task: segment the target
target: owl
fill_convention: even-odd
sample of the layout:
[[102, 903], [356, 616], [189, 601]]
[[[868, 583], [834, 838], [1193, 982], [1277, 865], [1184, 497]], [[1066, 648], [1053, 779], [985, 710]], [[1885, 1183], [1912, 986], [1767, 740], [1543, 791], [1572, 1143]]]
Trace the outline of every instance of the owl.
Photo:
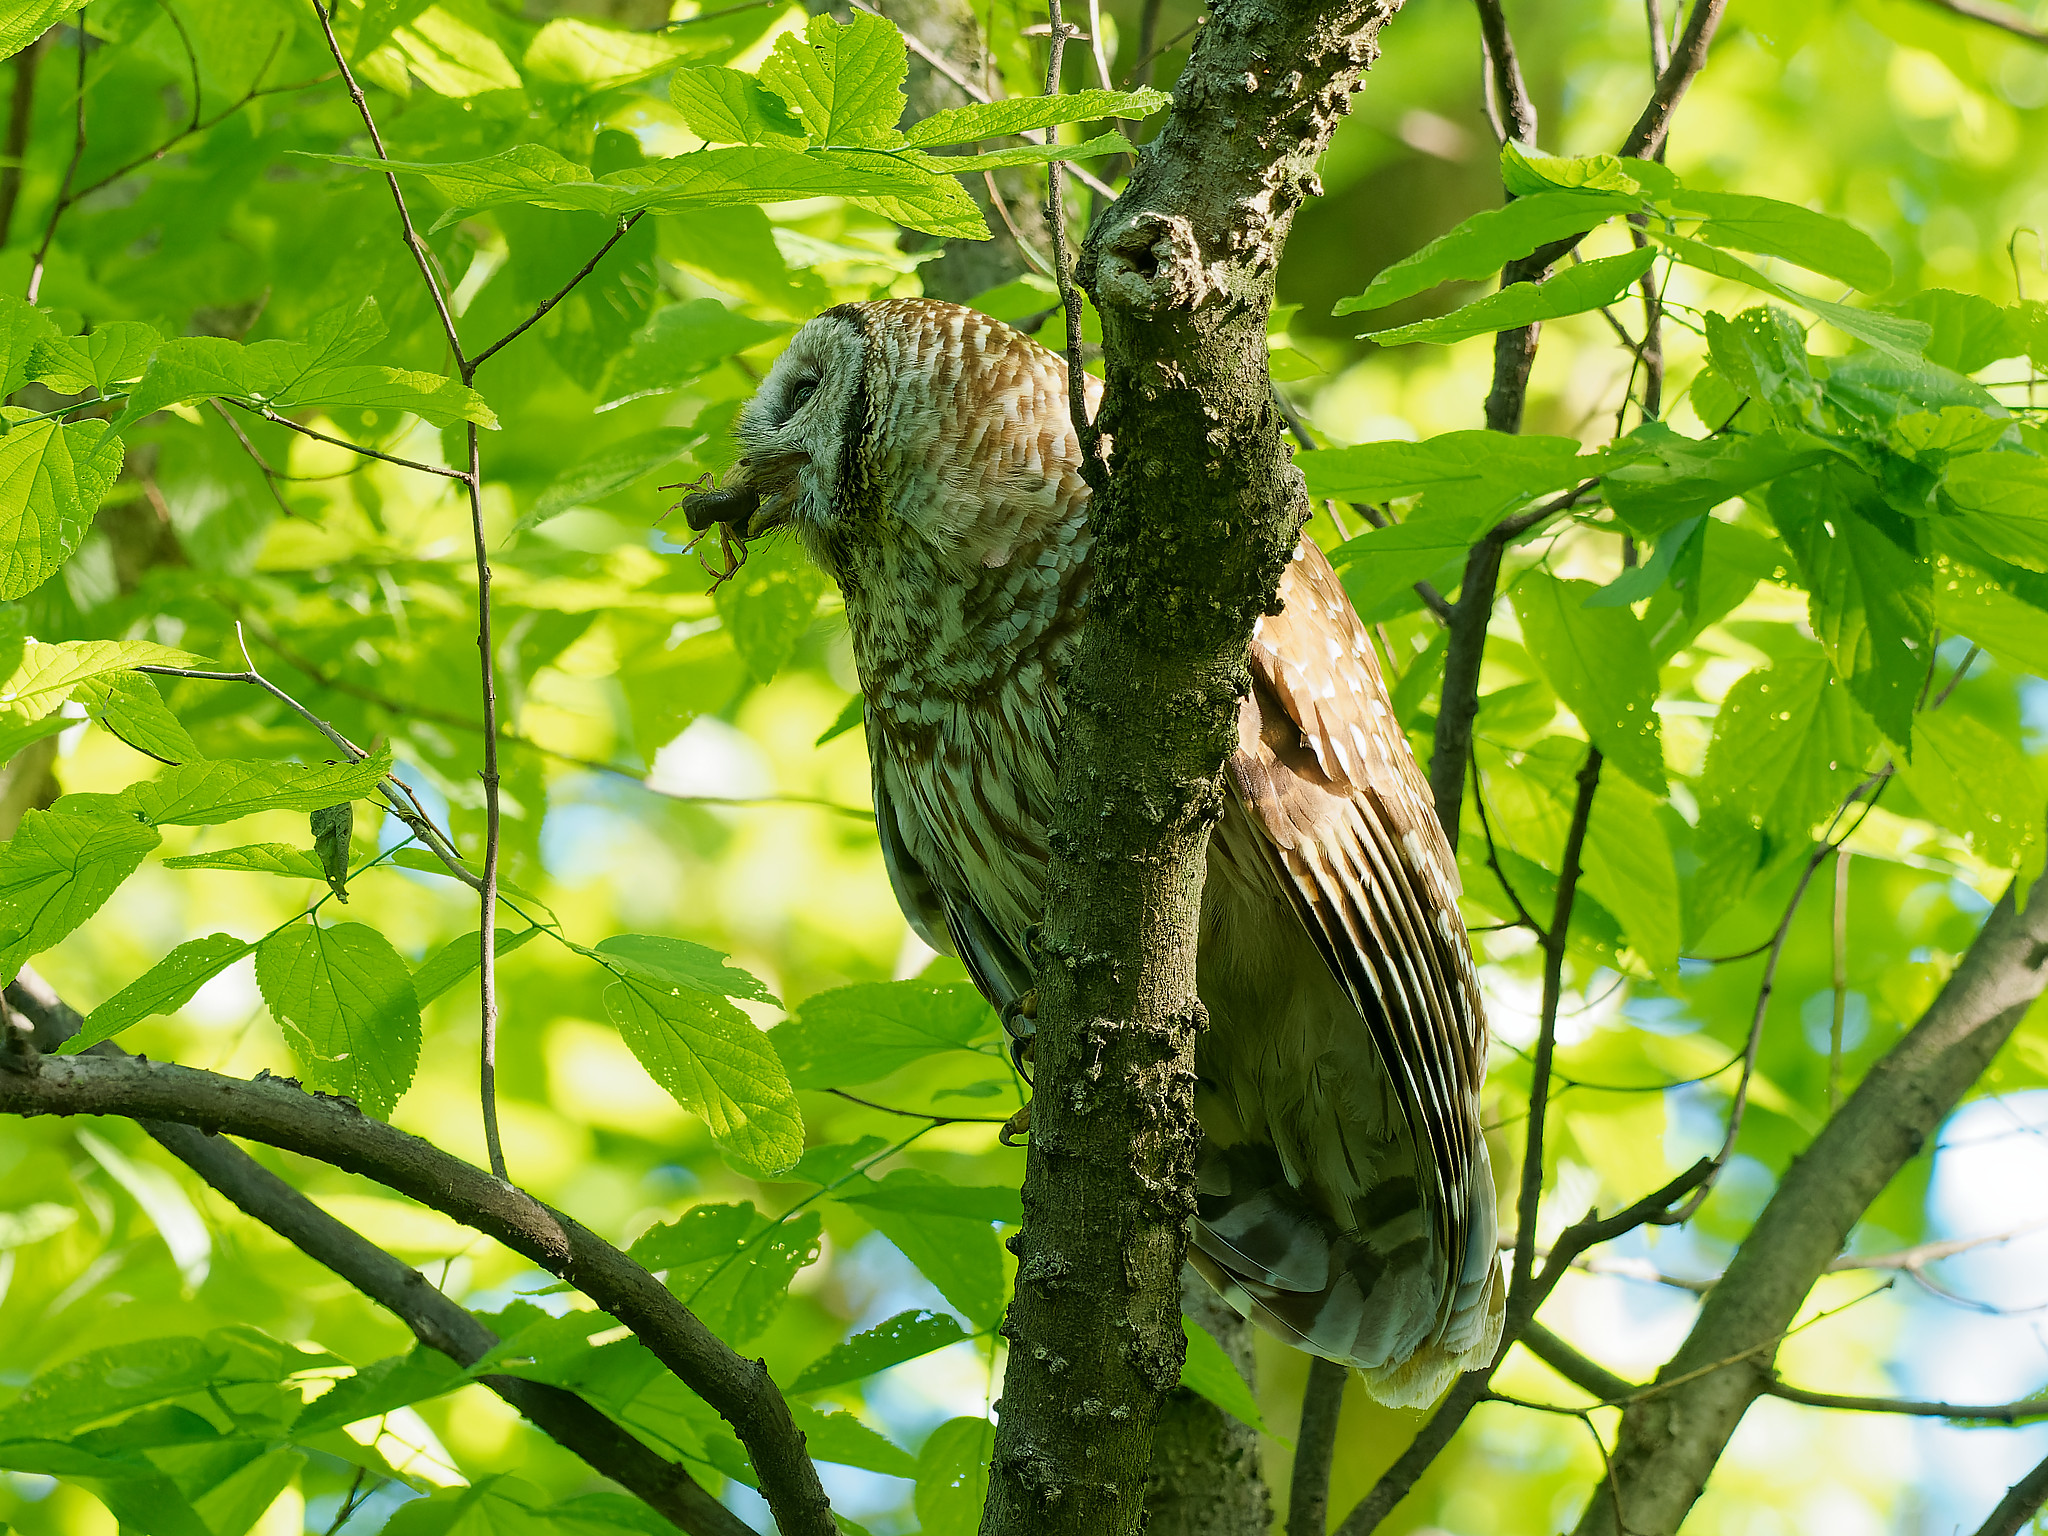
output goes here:
[[[1190, 1262], [1240, 1311], [1299, 1349], [1357, 1367], [1382, 1403], [1413, 1406], [1433, 1399], [1453, 1375], [1491, 1359], [1503, 1320], [1492, 1176], [1478, 1111], [1487, 1041], [1453, 859], [1361, 624], [1320, 548], [1304, 537], [1279, 584], [1281, 611], [1258, 622], [1222, 815], [1211, 836], [1199, 934], [1198, 988], [1209, 1022], [1196, 1047], [1200, 1152]], [[949, 302], [897, 299], [839, 306], [803, 326], [736, 421], [744, 457], [725, 485], [685, 500], [694, 529], [721, 523], [747, 539], [785, 528], [840, 586], [863, 692], [877, 826], [890, 881], [909, 923], [933, 948], [955, 955], [1012, 1027], [1031, 985], [1030, 936], [1042, 913], [1063, 706], [1059, 681], [1088, 607], [1092, 531], [1064, 359], [996, 320]]]

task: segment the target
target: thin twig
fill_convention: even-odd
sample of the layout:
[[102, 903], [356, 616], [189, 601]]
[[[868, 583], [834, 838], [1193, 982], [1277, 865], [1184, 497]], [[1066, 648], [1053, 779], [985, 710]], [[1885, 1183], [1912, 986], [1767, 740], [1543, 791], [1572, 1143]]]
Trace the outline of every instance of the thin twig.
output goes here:
[[[1086, 376], [1083, 369], [1082, 310], [1066, 236], [1062, 163], [1056, 160], [1047, 163], [1048, 194], [1044, 212], [1050, 236], [1052, 263], [1065, 317], [1070, 416], [1080, 444], [1084, 465], [1092, 475], [1098, 468], [1096, 449], [1098, 434], [1090, 419], [1086, 398]], [[1050, 34], [1045, 96], [1061, 95], [1061, 68], [1068, 29], [1061, 12], [1061, 0], [1047, 0]], [[1046, 128], [1043, 141], [1050, 147], [1056, 142], [1056, 128]]]
[[1926, 0], [1931, 4], [1958, 17], [1987, 24], [2030, 42], [2048, 45], [2048, 31], [2026, 19], [2008, 7], [1989, 3], [1984, 0]]
[[605, 256], [645, 215], [644, 209], [619, 221], [614, 231], [583, 266], [552, 295], [540, 303], [534, 312], [498, 340], [479, 353], [468, 365], [468, 373], [471, 377], [481, 365], [543, 318], [592, 273]]
[[1713, 37], [1728, 0], [1695, 0], [1687, 24], [1664, 71], [1659, 75], [1652, 97], [1622, 146], [1621, 154], [1626, 157], [1655, 157], [1661, 148], [1675, 111], [1693, 80], [1705, 66]]
[[1849, 877], [1852, 854], [1845, 848], [1837, 850], [1832, 928], [1832, 1004], [1827, 1086], [1830, 1114], [1840, 1108], [1842, 1059], [1847, 998], [1847, 938]]
[[69, 191], [85, 152], [87, 140], [85, 96], [88, 37], [86, 26], [87, 7], [81, 6], [73, 20], [77, 38], [77, 64], [74, 147], [50, 211], [43, 236], [33, 259], [25, 297], [30, 305], [36, 304], [45, 270], [47, 256], [55, 237], [59, 222], [68, 204]]
[[823, 1090], [832, 1095], [869, 1109], [902, 1117], [926, 1120], [936, 1125], [957, 1124], [984, 1124], [1003, 1125], [1008, 1123], [1008, 1117], [951, 1116], [884, 1105], [857, 1096], [835, 1087]]
[[231, 397], [219, 397], [227, 403], [299, 434], [362, 456], [420, 472], [458, 480], [465, 478], [463, 472], [401, 457], [379, 450], [366, 447], [303, 425], [267, 407]]
[[44, 51], [44, 39], [38, 38], [18, 53], [14, 60], [14, 80], [4, 152], [0, 157], [0, 248], [10, 242], [13, 218], [22, 184], [24, 164], [33, 125], [35, 89], [39, 63]]
[[1484, 51], [1501, 128], [1508, 138], [1525, 147], [1535, 146], [1538, 129], [1537, 113], [1524, 80], [1510, 33], [1499, 0], [1476, 0]]

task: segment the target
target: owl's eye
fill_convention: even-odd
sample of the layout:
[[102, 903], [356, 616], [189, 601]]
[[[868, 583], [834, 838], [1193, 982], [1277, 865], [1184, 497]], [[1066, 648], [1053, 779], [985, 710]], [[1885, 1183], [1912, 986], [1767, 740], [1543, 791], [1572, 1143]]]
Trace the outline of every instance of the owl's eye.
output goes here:
[[792, 389], [790, 395], [790, 412], [792, 416], [803, 408], [815, 395], [819, 383], [815, 380], [804, 380], [797, 383]]

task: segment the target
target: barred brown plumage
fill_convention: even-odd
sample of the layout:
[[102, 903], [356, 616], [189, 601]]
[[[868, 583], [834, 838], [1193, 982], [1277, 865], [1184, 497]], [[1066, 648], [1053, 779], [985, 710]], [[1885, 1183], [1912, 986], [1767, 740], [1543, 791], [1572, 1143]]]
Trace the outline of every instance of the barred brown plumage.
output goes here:
[[[1225, 812], [1211, 837], [1197, 980], [1210, 1024], [1197, 1046], [1197, 1114], [1204, 1132], [1190, 1260], [1235, 1306], [1303, 1350], [1357, 1365], [1383, 1403], [1420, 1404], [1495, 1350], [1503, 1314], [1490, 1164], [1478, 1113], [1487, 1037], [1459, 906], [1457, 866], [1406, 738], [1394, 718], [1371, 643], [1322, 552], [1304, 537], [1280, 584], [1281, 611], [1257, 625]], [[863, 690], [878, 828], [892, 885], [913, 928], [936, 948], [957, 954], [984, 994], [1004, 1012], [1032, 985], [1027, 936], [1040, 917], [1062, 707], [1058, 678], [1087, 606], [1089, 493], [1067, 404], [1066, 362], [1007, 326], [955, 304], [905, 298], [841, 306], [803, 327], [737, 423], [746, 457], [718, 493], [685, 504], [694, 527], [722, 520], [751, 536], [786, 525], [841, 587]]]

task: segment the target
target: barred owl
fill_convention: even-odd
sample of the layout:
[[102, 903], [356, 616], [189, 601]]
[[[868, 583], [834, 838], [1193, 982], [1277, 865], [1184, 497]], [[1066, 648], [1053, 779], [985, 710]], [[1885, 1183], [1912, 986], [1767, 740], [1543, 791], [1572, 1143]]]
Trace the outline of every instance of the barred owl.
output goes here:
[[[1198, 988], [1210, 1021], [1197, 1046], [1196, 1111], [1203, 1133], [1190, 1261], [1239, 1310], [1303, 1351], [1357, 1366], [1383, 1403], [1422, 1404], [1496, 1348], [1503, 1312], [1491, 1170], [1478, 1115], [1486, 1039], [1452, 857], [1363, 628], [1319, 547], [1304, 537], [1279, 586], [1283, 611], [1258, 623], [1224, 814], [1212, 835], [1201, 917]], [[737, 421], [744, 457], [726, 485], [685, 502], [693, 528], [723, 522], [749, 538], [785, 526], [841, 587], [863, 690], [877, 824], [889, 878], [911, 926], [937, 949], [955, 954], [1007, 1020], [1030, 985], [1029, 934], [1040, 918], [1062, 708], [1058, 679], [1088, 603], [1091, 532], [1063, 359], [1003, 324], [955, 304], [905, 298], [840, 306], [802, 327]]]

